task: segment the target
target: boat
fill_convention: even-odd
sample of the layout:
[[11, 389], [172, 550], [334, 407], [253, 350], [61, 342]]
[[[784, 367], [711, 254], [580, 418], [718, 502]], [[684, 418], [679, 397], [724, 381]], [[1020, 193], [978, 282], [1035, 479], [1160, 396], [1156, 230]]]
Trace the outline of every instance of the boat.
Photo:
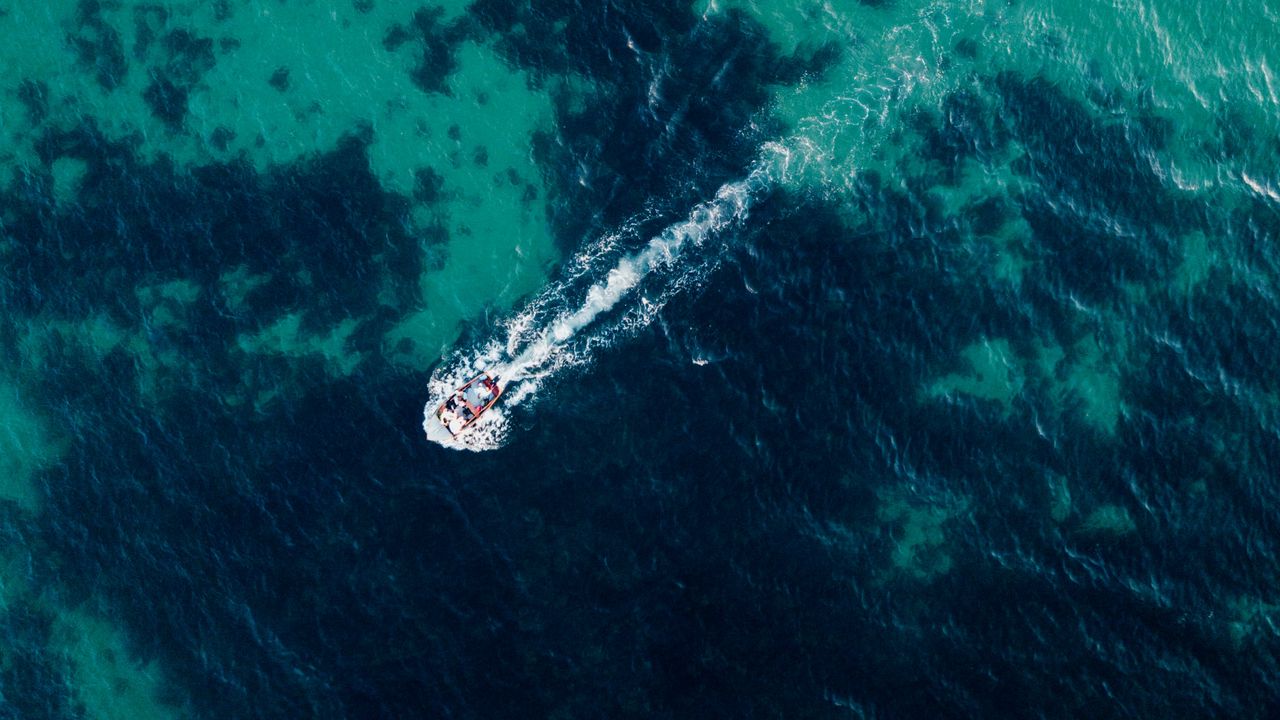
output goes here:
[[452, 436], [456, 437], [470, 426], [495, 403], [502, 393], [502, 389], [498, 383], [498, 379], [483, 372], [460, 387], [438, 407], [435, 416]]

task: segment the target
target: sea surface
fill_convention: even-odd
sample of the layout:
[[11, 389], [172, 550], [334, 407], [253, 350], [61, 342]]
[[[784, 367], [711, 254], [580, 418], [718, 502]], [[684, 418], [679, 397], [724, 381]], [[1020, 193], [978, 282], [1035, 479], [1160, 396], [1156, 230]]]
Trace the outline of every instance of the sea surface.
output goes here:
[[[3, 0], [0, 15], [0, 720], [675, 718], [1276, 718], [1280, 713], [1280, 6], [1276, 0], [1063, 2], [1043, 0], [684, 0], [397, 2], [390, 0]], [[450, 390], [481, 369], [500, 376], [505, 396], [468, 434], [442, 435], [431, 414]]]

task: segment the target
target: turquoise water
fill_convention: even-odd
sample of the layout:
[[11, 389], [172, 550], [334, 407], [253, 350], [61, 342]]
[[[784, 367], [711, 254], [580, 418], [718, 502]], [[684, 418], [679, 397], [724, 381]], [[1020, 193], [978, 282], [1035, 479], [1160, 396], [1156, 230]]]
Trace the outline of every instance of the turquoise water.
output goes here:
[[[1277, 519], [1280, 176], [1280, 88], [1274, 3], [813, 2], [569, 3], [227, 0], [188, 3], [19, 1], [0, 6], [0, 707], [0, 718], [399, 717], [1267, 717], [1277, 713]], [[505, 399], [467, 439], [422, 438], [424, 407], [480, 368], [505, 377]]]

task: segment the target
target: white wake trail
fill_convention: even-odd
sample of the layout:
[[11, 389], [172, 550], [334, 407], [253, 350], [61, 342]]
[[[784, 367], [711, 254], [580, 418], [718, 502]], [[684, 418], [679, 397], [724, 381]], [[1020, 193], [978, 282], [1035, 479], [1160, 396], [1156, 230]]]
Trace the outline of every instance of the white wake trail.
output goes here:
[[[781, 104], [802, 109], [791, 137], [764, 144], [747, 177], [720, 187], [714, 199], [695, 206], [687, 218], [666, 228], [632, 255], [622, 255], [620, 248], [633, 229], [629, 226], [590, 242], [561, 266], [559, 278], [502, 324], [488, 341], [456, 350], [432, 375], [424, 425], [430, 439], [448, 447], [480, 451], [501, 446], [507, 436], [509, 410], [536, 396], [543, 383], [561, 371], [591, 361], [596, 350], [649, 325], [673, 296], [704, 281], [721, 260], [721, 248], [695, 250], [745, 218], [753, 202], [770, 187], [795, 187], [817, 190], [824, 197], [846, 197], [858, 192], [857, 178], [863, 170], [880, 168], [888, 175], [902, 158], [880, 156], [888, 140], [916, 107], [941, 110], [941, 102], [967, 74], [947, 69], [954, 58], [944, 52], [963, 31], [981, 37], [981, 27], [970, 33], [973, 14], [951, 0], [936, 0], [922, 8], [906, 7], [886, 19], [890, 25], [871, 34], [875, 42], [862, 42], [852, 25], [845, 29], [854, 48], [828, 81], [800, 84]], [[505, 393], [498, 403], [456, 439], [434, 418], [434, 411], [452, 391], [482, 371], [498, 376]], [[583, 290], [582, 285], [593, 278], [601, 278]]]
[[[478, 348], [460, 349], [437, 369], [430, 380], [428, 401], [424, 411], [424, 426], [428, 439], [450, 448], [480, 451], [502, 446], [509, 430], [508, 411], [536, 395], [544, 381], [562, 370], [589, 362], [598, 348], [610, 346], [616, 339], [648, 325], [668, 300], [680, 291], [701, 281], [719, 260], [719, 254], [689, 258], [689, 252], [727, 228], [743, 221], [754, 198], [771, 185], [772, 163], [760, 162], [746, 178], [720, 187], [714, 199], [697, 205], [684, 220], [666, 228], [637, 252], [620, 258], [602, 279], [590, 285], [577, 303], [570, 302], [573, 284], [597, 269], [619, 244], [620, 235], [607, 236], [590, 244], [565, 264], [566, 272], [502, 325], [502, 331]], [[499, 378], [505, 392], [499, 402], [459, 436], [453, 437], [435, 417], [435, 409], [458, 387], [482, 371]], [[608, 320], [598, 322], [602, 315], [610, 315]]]

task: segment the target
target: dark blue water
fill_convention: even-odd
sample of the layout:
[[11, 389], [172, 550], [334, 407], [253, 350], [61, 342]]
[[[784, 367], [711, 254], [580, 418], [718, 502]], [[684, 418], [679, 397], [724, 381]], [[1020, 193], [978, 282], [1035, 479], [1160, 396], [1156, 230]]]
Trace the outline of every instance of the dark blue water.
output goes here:
[[[369, 169], [366, 132], [319, 158], [260, 173], [238, 161], [185, 172], [106, 135], [90, 121], [39, 136], [41, 158], [80, 157], [89, 168], [73, 207], [55, 203], [49, 174], [23, 175], [3, 197], [2, 359], [24, 370], [29, 403], [70, 441], [62, 461], [39, 472], [40, 511], [0, 500], [0, 537], [31, 588], [0, 608], [0, 718], [88, 718], [70, 664], [58, 651], [58, 608], [80, 608], [120, 623], [133, 659], [163, 669], [165, 701], [193, 718], [936, 718], [1260, 718], [1277, 716], [1277, 574], [1276, 275], [1280, 213], [1262, 197], [1232, 205], [1170, 189], [1143, 159], [1172, 143], [1178, 121], [1112, 96], [1116, 120], [1038, 78], [1006, 71], [947, 97], [943, 113], [913, 116], [926, 170], [859, 174], [852, 204], [784, 185], [760, 193], [747, 218], [708, 249], [724, 256], [699, 287], [673, 297], [657, 321], [544, 384], [537, 399], [515, 409], [505, 447], [465, 454], [423, 442], [420, 426], [428, 366], [413, 373], [382, 358], [382, 338], [400, 319], [384, 298], [412, 304], [430, 259], [406, 230], [409, 201], [384, 189]], [[643, 216], [635, 246], [750, 169], [763, 143], [789, 131], [763, 113], [772, 88], [828, 73], [845, 49], [825, 46], [785, 55], [750, 17], [731, 11], [701, 24], [683, 4], [539, 5], [481, 0], [423, 61], [447, 66], [452, 43], [484, 36], [539, 83], [577, 72], [595, 87], [591, 106], [558, 105], [555, 132], [533, 146], [562, 253]], [[1038, 358], [1045, 343], [1065, 347], [1065, 364], [1026, 377], [1008, 404], [960, 392], [932, 400], [926, 388], [983, 338], [1005, 338], [1016, 357]], [[237, 353], [236, 338], [266, 318], [297, 311], [317, 330], [360, 317], [348, 348], [367, 357], [349, 377], [334, 377], [320, 357]], [[46, 337], [41, 368], [24, 361], [27, 323], [95, 316], [143, 335], [160, 371], [120, 345], [99, 354], [57, 333]], [[1006, 151], [1019, 145], [1021, 190], [949, 212], [933, 190], [959, 184], [961, 162]], [[1122, 411], [1111, 429], [1089, 420], [1085, 396], [1063, 390], [1069, 366], [1092, 363], [1082, 336], [1115, 361]], [[1182, 235], [1235, 238], [1246, 255], [1187, 294], [1172, 288]], [[201, 288], [181, 332], [149, 322], [135, 290], [157, 278], [187, 278]], [[1027, 224], [1030, 265], [1017, 284], [995, 281], [982, 237], [1015, 220]], [[222, 273], [239, 265], [268, 279], [238, 303], [217, 291]], [[498, 312], [463, 328], [463, 346], [494, 334]], [[248, 388], [276, 390], [274, 403], [231, 402]], [[638, 47], [662, 63], [620, 62]], [[665, 82], [659, 103], [648, 92], [657, 73]], [[144, 373], [164, 392], [142, 393]]]

